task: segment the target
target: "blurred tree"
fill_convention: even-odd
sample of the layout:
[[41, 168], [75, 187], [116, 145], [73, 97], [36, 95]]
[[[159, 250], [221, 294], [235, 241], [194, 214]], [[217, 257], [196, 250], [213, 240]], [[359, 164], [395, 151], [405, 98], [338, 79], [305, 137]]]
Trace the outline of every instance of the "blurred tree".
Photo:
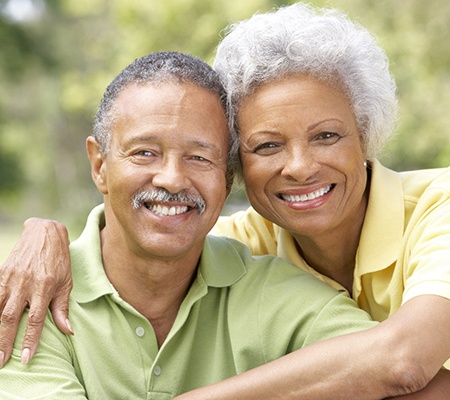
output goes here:
[[381, 45], [385, 48], [391, 61], [391, 69], [397, 80], [400, 109], [396, 135], [386, 149], [383, 159], [384, 163], [398, 170], [438, 167], [450, 165], [450, 133], [448, 129], [450, 125], [450, 48], [448, 41], [450, 30], [450, 3], [443, 0], [428, 0], [425, 7], [422, 0], [411, 0], [404, 2], [385, 0], [371, 0], [365, 8], [354, 9], [354, 13], [365, 17], [370, 23], [371, 28], [379, 36]]
[[10, 193], [15, 190], [19, 191], [23, 182], [23, 176], [22, 167], [19, 163], [17, 159], [10, 153], [0, 149], [0, 192], [4, 195], [9, 192]]
[[[221, 0], [167, 0], [163, 2], [131, 0], [0, 0], [0, 220], [17, 224], [29, 215], [56, 218], [71, 226], [82, 225], [89, 208], [101, 199], [90, 180], [88, 164], [84, 149], [85, 137], [90, 134], [92, 119], [105, 87], [118, 72], [132, 60], [152, 51], [173, 50], [188, 52], [212, 62], [220, 31], [228, 24], [248, 17], [258, 10], [264, 12], [277, 5], [289, 4], [294, 1], [248, 0], [244, 2]], [[450, 124], [450, 63], [450, 47], [446, 44], [450, 22], [450, 3], [443, 0], [428, 0], [425, 7], [421, 0], [403, 2], [388, 0], [315, 0], [313, 4], [334, 6], [346, 12], [376, 34], [392, 61], [392, 69], [398, 81], [401, 112], [396, 136], [384, 156], [385, 163], [397, 169], [448, 165], [450, 161], [450, 136], [446, 129]]]

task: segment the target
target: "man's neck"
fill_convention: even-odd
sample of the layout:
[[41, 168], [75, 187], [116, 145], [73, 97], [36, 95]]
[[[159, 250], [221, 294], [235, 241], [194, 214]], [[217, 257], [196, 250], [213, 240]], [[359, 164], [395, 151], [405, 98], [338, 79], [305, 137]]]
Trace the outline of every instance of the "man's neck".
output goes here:
[[107, 277], [118, 292], [121, 298], [132, 306], [150, 321], [157, 337], [158, 345], [160, 347], [168, 335], [177, 315], [179, 308], [187, 293], [196, 274], [197, 266], [201, 252], [194, 253], [180, 259], [171, 260], [154, 258], [149, 255], [147, 257], [137, 256], [127, 249], [121, 249], [115, 244], [107, 240], [102, 231], [102, 244], [103, 264]]

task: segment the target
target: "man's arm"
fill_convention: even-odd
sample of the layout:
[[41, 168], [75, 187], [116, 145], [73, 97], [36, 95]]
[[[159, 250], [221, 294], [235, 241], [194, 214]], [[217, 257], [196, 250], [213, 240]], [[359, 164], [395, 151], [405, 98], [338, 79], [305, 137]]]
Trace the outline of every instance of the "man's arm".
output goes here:
[[181, 395], [176, 400], [227, 400], [300, 399], [298, 398], [347, 400], [382, 399], [417, 392], [413, 395], [401, 397], [401, 399], [421, 399], [432, 400], [447, 399], [450, 385], [450, 377], [448, 372], [444, 371], [436, 375], [444, 363], [450, 356], [450, 300], [436, 296], [420, 296], [405, 303], [396, 314], [376, 327], [367, 330], [338, 337], [308, 346], [272, 362], [219, 383]]
[[70, 266], [69, 243], [68, 234], [64, 225], [54, 221], [31, 218], [24, 223], [23, 233], [6, 261], [0, 267], [0, 369], [5, 364], [11, 355], [12, 347], [24, 309], [29, 305], [29, 311], [27, 321], [27, 328], [22, 349], [22, 360], [25, 364], [34, 355], [43, 327], [46, 313], [50, 304], [54, 320], [60, 330], [67, 334], [73, 334], [68, 318], [68, 300], [72, 286]]

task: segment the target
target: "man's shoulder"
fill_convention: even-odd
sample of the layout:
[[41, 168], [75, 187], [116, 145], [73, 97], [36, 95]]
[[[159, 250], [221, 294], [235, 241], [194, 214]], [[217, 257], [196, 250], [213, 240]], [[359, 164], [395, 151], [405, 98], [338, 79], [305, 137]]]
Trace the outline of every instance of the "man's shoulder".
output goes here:
[[224, 216], [220, 217], [212, 231], [213, 235], [219, 235], [231, 237], [245, 243], [251, 250], [253, 254], [276, 254], [277, 248], [277, 240], [280, 228], [260, 215], [251, 206], [247, 210], [237, 212], [229, 216]]
[[341, 334], [353, 332], [375, 326], [367, 314], [358, 308], [355, 302], [345, 292], [339, 292], [305, 271], [278, 257], [272, 256], [252, 256], [249, 250], [242, 244], [233, 239], [208, 237], [208, 242], [221, 249], [222, 253], [235, 254], [223, 259], [221, 269], [231, 268], [238, 262], [246, 270], [240, 278], [227, 287], [218, 288], [226, 293], [227, 305], [227, 318], [231, 334], [235, 333], [241, 337], [244, 330], [249, 336], [257, 339], [271, 359], [281, 356], [280, 348], [293, 350], [314, 342]]
[[307, 272], [298, 268], [291, 263], [279, 257], [271, 255], [253, 256], [246, 245], [234, 239], [223, 237], [208, 235], [206, 243], [208, 247], [208, 251], [215, 255], [217, 262], [224, 265], [219, 268], [230, 268], [230, 266], [238, 264], [244, 272], [238, 281], [234, 284], [236, 290], [240, 287], [251, 287], [255, 290], [278, 292], [279, 296], [287, 296], [296, 295], [300, 292], [323, 295], [324, 299], [333, 297], [338, 293], [337, 291]]

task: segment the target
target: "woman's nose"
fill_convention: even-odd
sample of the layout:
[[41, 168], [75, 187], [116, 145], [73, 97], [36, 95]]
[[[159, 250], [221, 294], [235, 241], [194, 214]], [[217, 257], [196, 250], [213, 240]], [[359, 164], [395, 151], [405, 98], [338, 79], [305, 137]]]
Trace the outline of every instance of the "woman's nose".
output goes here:
[[316, 159], [313, 153], [307, 148], [295, 148], [288, 152], [287, 157], [284, 162], [284, 164], [281, 171], [281, 175], [287, 178], [293, 179], [300, 182], [307, 182], [310, 178], [316, 174], [319, 168], [319, 164]]

